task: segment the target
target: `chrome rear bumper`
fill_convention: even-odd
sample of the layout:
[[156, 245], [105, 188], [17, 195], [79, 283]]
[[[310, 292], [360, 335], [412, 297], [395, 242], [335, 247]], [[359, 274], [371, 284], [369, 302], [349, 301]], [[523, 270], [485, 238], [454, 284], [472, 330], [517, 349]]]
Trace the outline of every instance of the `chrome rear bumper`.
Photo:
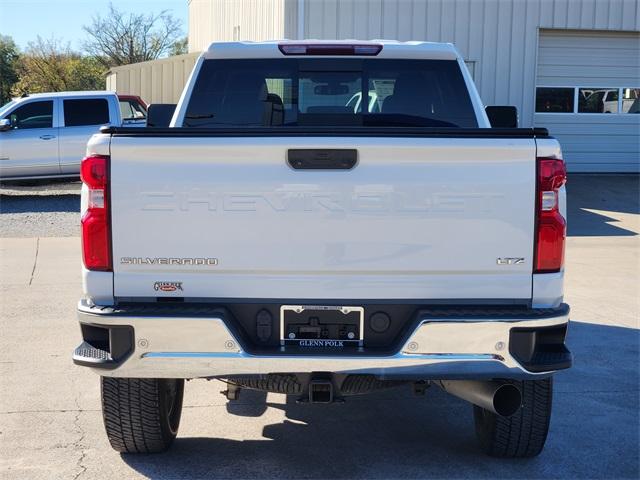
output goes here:
[[84, 326], [131, 332], [129, 350], [116, 360], [105, 359], [104, 351], [95, 362], [86, 341], [74, 354], [74, 363], [92, 367], [99, 375], [138, 378], [184, 378], [223, 377], [254, 374], [325, 372], [351, 374], [371, 374], [383, 379], [404, 378], [424, 379], [540, 378], [571, 365], [570, 353], [564, 348], [564, 362], [546, 370], [538, 368], [525, 368], [511, 352], [512, 330], [531, 331], [566, 327], [568, 323], [568, 308], [559, 309], [557, 315], [521, 319], [479, 318], [431, 317], [421, 320], [400, 350], [393, 354], [372, 356], [360, 350], [338, 355], [333, 352], [320, 355], [289, 355], [285, 351], [267, 355], [253, 355], [242, 349], [241, 344], [226, 326], [224, 315], [200, 316], [174, 314], [160, 317], [152, 308], [148, 314], [124, 315], [108, 308], [91, 306], [82, 301], [78, 308], [79, 322]]

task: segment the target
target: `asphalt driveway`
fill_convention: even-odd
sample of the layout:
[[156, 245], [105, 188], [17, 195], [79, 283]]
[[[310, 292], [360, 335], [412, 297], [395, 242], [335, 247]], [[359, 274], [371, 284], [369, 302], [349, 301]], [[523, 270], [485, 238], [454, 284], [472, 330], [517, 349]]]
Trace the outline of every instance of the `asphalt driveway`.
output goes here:
[[98, 378], [91, 372], [71, 364], [70, 353], [80, 340], [74, 308], [80, 294], [79, 239], [69, 234], [76, 225], [19, 230], [20, 223], [34, 213], [47, 218], [46, 200], [6, 200], [16, 194], [0, 190], [0, 264], [0, 473], [6, 479], [229, 478], [639, 478], [640, 220], [638, 176], [571, 176], [569, 184], [569, 237], [567, 243], [567, 301], [573, 306], [569, 345], [575, 355], [575, 368], [557, 375], [551, 431], [546, 448], [540, 457], [528, 460], [499, 460], [485, 457], [476, 449], [471, 406], [432, 387], [424, 397], [414, 397], [406, 387], [348, 400], [345, 404], [300, 406], [282, 396], [244, 391], [239, 401], [229, 404], [218, 392], [224, 388], [219, 382], [193, 381], [186, 384], [185, 405], [179, 436], [170, 452], [161, 455], [123, 456], [111, 450], [104, 435], [100, 410]]

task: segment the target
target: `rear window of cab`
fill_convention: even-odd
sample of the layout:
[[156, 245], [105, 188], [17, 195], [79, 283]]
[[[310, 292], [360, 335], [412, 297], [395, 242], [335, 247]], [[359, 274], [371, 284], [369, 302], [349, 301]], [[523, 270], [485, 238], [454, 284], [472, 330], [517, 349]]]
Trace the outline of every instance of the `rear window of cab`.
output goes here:
[[184, 119], [183, 126], [197, 128], [236, 127], [375, 126], [390, 127], [451, 127], [474, 128], [478, 126], [474, 110], [458, 63], [454, 60], [341, 59], [288, 59], [205, 60], [198, 75]]

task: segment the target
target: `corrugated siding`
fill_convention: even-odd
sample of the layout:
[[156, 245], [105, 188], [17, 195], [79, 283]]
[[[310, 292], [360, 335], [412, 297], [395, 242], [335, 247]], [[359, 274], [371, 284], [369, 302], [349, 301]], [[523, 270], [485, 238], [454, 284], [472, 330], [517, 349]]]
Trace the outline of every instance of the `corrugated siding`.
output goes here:
[[189, 52], [196, 52], [206, 50], [211, 42], [218, 41], [251, 40], [256, 41], [280, 39], [285, 37], [285, 0], [189, 0]]
[[148, 103], [176, 103], [179, 98], [198, 57], [198, 53], [193, 53], [169, 58], [112, 68], [107, 77], [106, 85], [108, 89], [121, 94], [132, 94], [141, 96]]
[[[537, 81], [538, 85], [557, 86], [573, 86], [575, 78], [580, 80], [580, 86], [612, 87], [629, 86], [637, 86], [640, 82], [640, 33], [628, 32], [596, 32], [547, 30], [541, 32], [539, 42]], [[586, 80], [589, 85], [583, 85]]]
[[[549, 29], [617, 30], [640, 31], [640, 0], [257, 0], [189, 0], [189, 52], [203, 51], [212, 41], [259, 40], [286, 38], [298, 38], [298, 6], [303, 1], [304, 19], [304, 38], [334, 39], [341, 38], [369, 39], [378, 38], [453, 42], [473, 68], [475, 80], [485, 104], [510, 104], [519, 106], [521, 123], [525, 127], [533, 124], [538, 28]], [[131, 71], [128, 79], [119, 78], [117, 89], [127, 89], [134, 93], [142, 92], [152, 98], [176, 97], [188, 75], [183, 67], [175, 66], [177, 73], [173, 73], [174, 83], [171, 87], [163, 80], [164, 97], [158, 93], [151, 81], [151, 70], [139, 71], [139, 66], [121, 67]]]
[[299, 0], [284, 0], [284, 8], [283, 12], [284, 18], [284, 33], [283, 38], [290, 39], [299, 39], [298, 32], [298, 10]]
[[[640, 88], [640, 33], [543, 30], [540, 34], [537, 79], [538, 86], [592, 87], [598, 89], [605, 87], [622, 88]], [[535, 125], [549, 128], [550, 132], [560, 140], [570, 171], [600, 171], [623, 172], [640, 170], [640, 114], [535, 114]]]
[[[350, 38], [363, 39], [382, 38], [404, 40], [422, 40], [454, 43], [466, 59], [474, 64], [474, 77], [485, 104], [509, 104], [519, 106], [522, 126], [530, 126], [533, 122], [535, 79], [538, 28], [618, 30], [640, 30], [640, 10], [638, 0], [330, 0], [326, 1], [304, 0], [305, 26], [305, 38], [334, 39]], [[297, 15], [297, 6], [287, 6], [287, 15]]]

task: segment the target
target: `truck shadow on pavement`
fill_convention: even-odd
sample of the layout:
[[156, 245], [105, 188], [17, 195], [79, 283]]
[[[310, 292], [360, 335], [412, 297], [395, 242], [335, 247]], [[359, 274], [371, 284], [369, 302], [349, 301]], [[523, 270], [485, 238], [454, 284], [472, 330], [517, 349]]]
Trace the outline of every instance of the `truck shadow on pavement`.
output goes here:
[[619, 175], [585, 175], [574, 174], [569, 176], [567, 184], [568, 236], [635, 236], [639, 233], [624, 227], [618, 219], [609, 215], [624, 214], [640, 214], [640, 176], [635, 174]]
[[[435, 387], [430, 388], [424, 397], [414, 397], [408, 387], [401, 387], [368, 396], [350, 398], [346, 403], [329, 405], [299, 405], [290, 397], [285, 404], [266, 402], [265, 394], [243, 390], [240, 400], [228, 410], [231, 414], [257, 418], [269, 409], [281, 409], [286, 418], [281, 422], [264, 426], [261, 439], [241, 441], [227, 439], [178, 437], [170, 451], [160, 455], [122, 455], [123, 460], [135, 470], [151, 478], [498, 478], [638, 478], [639, 470], [637, 447], [639, 430], [638, 369], [640, 333], [637, 329], [572, 322], [568, 343], [575, 356], [574, 368], [556, 375], [554, 413], [546, 448], [538, 458], [510, 460], [488, 458], [479, 451], [474, 438], [472, 408], [462, 401], [448, 396]], [[243, 423], [229, 415], [224, 431], [232, 431]], [[205, 409], [199, 408], [198, 416], [207, 416]]]

